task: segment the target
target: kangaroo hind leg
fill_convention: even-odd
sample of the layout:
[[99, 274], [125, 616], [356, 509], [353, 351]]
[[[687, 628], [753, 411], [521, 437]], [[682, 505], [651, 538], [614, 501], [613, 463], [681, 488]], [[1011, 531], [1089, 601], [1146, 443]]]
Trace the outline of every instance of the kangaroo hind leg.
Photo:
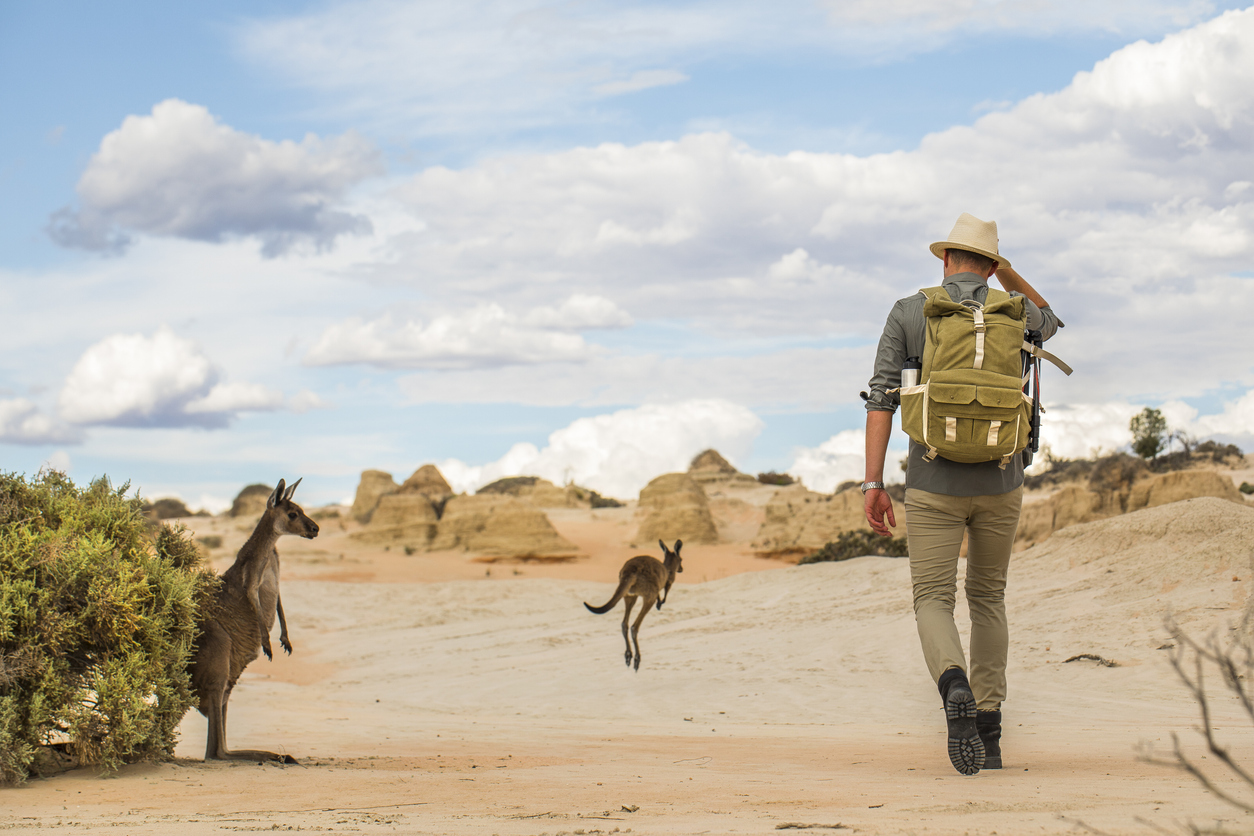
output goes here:
[[[633, 661], [633, 651], [629, 633], [629, 621], [637, 596], [631, 595], [625, 596], [625, 612], [622, 624], [622, 632], [626, 647], [625, 656], [625, 662], [627, 666], [631, 666]], [[647, 612], [647, 605], [644, 610]]]
[[638, 638], [638, 633], [641, 625], [645, 617], [656, 600], [656, 595], [651, 598], [645, 598], [643, 607], [636, 619], [631, 630], [631, 636], [635, 646], [635, 650], [634, 669], [638, 671], [641, 660], [641, 655]]

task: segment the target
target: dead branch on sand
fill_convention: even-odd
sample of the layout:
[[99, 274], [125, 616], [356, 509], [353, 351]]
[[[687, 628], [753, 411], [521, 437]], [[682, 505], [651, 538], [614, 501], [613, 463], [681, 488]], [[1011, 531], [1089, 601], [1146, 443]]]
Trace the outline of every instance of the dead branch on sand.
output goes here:
[[[1178, 735], [1172, 732], [1172, 758], [1160, 758], [1143, 744], [1140, 755], [1141, 761], [1174, 767], [1188, 773], [1213, 795], [1241, 811], [1254, 813], [1254, 774], [1235, 759], [1228, 748], [1217, 739], [1212, 713], [1213, 695], [1207, 690], [1206, 671], [1212, 668], [1218, 671], [1225, 688], [1241, 707], [1247, 718], [1254, 724], [1254, 697], [1248, 684], [1254, 672], [1254, 609], [1248, 608], [1240, 624], [1229, 629], [1226, 640], [1213, 633], [1203, 641], [1194, 640], [1170, 615], [1165, 620], [1165, 626], [1175, 642], [1175, 646], [1168, 648], [1170, 664], [1197, 704], [1201, 721], [1196, 730], [1204, 740], [1208, 750], [1238, 783], [1236, 791], [1219, 786], [1217, 777], [1204, 770], [1197, 761], [1185, 754]], [[1225, 832], [1218, 829], [1203, 828], [1190, 824], [1186, 830], [1196, 834]]]

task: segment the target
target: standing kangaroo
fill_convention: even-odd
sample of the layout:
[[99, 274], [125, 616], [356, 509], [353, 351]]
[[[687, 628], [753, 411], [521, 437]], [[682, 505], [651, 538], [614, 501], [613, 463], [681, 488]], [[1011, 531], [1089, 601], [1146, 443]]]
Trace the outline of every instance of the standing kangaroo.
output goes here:
[[239, 552], [233, 565], [224, 572], [213, 610], [201, 624], [201, 632], [190, 668], [193, 687], [199, 699], [199, 710], [209, 720], [205, 759], [275, 761], [297, 763], [293, 757], [260, 750], [228, 750], [226, 742], [227, 704], [232, 690], [246, 666], [256, 658], [260, 649], [269, 660], [273, 658], [269, 635], [277, 613], [281, 629], [279, 642], [286, 653], [292, 652], [279, 591], [279, 556], [275, 545], [281, 536], [290, 534], [312, 539], [318, 535], [319, 527], [291, 498], [301, 479], [285, 489], [284, 480], [280, 479], [255, 530]]
[[[610, 600], [599, 608], [585, 603], [585, 607], [593, 613], [603, 614], [611, 610], [621, 598], [626, 598], [625, 613], [622, 624], [623, 636], [626, 644], [625, 661], [628, 666], [633, 666], [633, 641], [634, 645], [634, 669], [638, 671], [641, 659], [638, 637], [638, 630], [653, 604], [660, 610], [678, 573], [683, 571], [680, 553], [682, 541], [677, 539], [672, 552], [663, 541], [659, 540], [665, 558], [664, 563], [649, 555], [641, 555], [630, 558], [620, 569], [618, 586]], [[628, 636], [628, 621], [637, 598], [643, 599], [644, 604]]]

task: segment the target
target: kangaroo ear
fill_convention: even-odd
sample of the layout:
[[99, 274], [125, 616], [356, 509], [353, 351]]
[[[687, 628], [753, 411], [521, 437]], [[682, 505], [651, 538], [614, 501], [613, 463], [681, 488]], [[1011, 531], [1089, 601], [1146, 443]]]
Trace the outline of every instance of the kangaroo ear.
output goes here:
[[663, 540], [659, 539], [659, 545], [662, 549], [664, 553], [668, 552], [669, 550]]
[[275, 489], [267, 500], [267, 508], [274, 508], [282, 500], [285, 487], [285, 480], [281, 478], [278, 483]]
[[678, 554], [683, 545], [682, 540], [676, 539], [674, 547], [674, 553]]
[[301, 477], [287, 489], [283, 496], [283, 501], [289, 501], [294, 493], [295, 490], [303, 479], [303, 477]]

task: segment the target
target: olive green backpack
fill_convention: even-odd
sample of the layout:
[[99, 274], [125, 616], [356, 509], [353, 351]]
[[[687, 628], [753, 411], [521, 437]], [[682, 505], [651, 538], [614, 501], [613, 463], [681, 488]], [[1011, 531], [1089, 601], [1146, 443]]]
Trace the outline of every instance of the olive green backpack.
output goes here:
[[1025, 299], [990, 287], [983, 305], [975, 301], [954, 302], [942, 286], [919, 291], [925, 295], [926, 341], [918, 385], [899, 389], [903, 430], [925, 449], [925, 462], [940, 456], [951, 461], [967, 463], [998, 461], [1003, 469], [1014, 455], [1028, 447], [1034, 401], [1024, 390], [1029, 381], [1022, 352], [1048, 359], [1070, 374], [1067, 365], [1025, 340], [1026, 310]]

